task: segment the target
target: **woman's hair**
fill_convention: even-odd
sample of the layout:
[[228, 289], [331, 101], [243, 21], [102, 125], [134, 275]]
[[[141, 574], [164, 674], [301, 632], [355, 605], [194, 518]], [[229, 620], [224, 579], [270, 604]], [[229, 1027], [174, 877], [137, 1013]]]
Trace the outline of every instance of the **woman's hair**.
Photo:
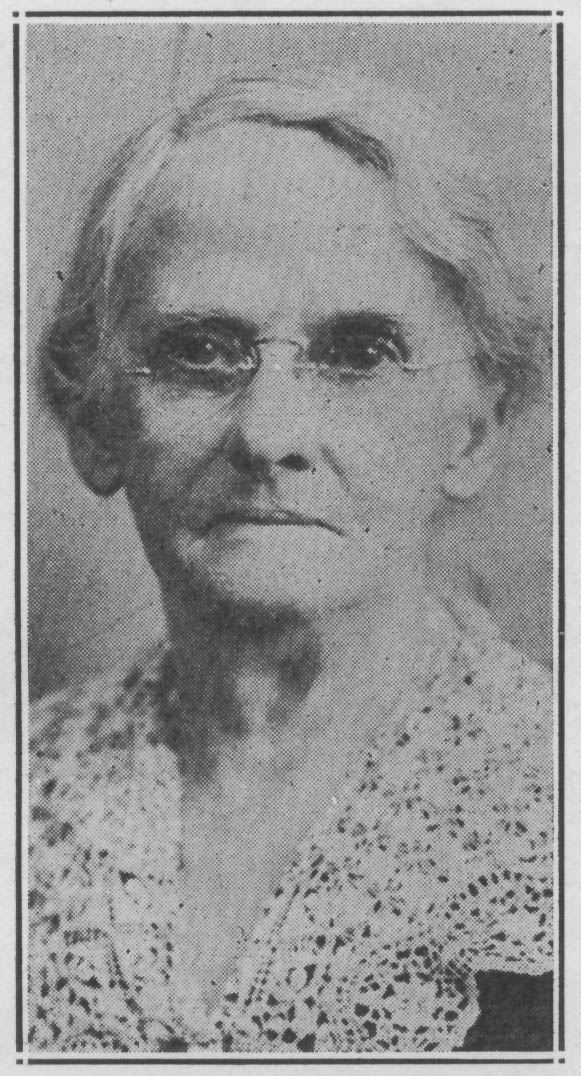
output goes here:
[[477, 139], [435, 105], [399, 86], [338, 76], [315, 79], [234, 79], [224, 82], [183, 110], [175, 109], [129, 139], [119, 148], [90, 200], [56, 310], [41, 347], [44, 386], [54, 410], [64, 422], [73, 401], [87, 400], [96, 386], [94, 380], [122, 302], [139, 244], [153, 243], [149, 256], [155, 260], [156, 248], [143, 223], [159, 208], [154, 195], [160, 179], [185, 144], [235, 121], [314, 132], [363, 167], [386, 177], [403, 234], [431, 267], [456, 304], [473, 339], [475, 359], [484, 375], [505, 381], [507, 398], [526, 401], [540, 378], [544, 332], [538, 301], [501, 249], [503, 237], [495, 234], [497, 210], [484, 185], [482, 162], [473, 149]]

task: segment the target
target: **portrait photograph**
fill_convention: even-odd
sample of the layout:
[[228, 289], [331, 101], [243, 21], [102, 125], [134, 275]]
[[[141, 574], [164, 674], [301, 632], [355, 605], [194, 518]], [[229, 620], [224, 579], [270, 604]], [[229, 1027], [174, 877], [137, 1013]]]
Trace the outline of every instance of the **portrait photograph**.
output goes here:
[[559, 338], [560, 104], [563, 24], [554, 14], [339, 14], [92, 12], [73, 7], [19, 14], [23, 326], [21, 388], [24, 592], [22, 705], [23, 865], [21, 1049], [26, 1059], [280, 1062], [557, 1059], [564, 1042], [555, 787], [559, 769]]

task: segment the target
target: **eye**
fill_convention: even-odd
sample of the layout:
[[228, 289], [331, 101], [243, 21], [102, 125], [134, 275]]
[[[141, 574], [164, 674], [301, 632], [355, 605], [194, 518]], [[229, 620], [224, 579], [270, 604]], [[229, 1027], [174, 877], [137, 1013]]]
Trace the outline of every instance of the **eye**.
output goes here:
[[207, 387], [226, 388], [234, 386], [255, 372], [258, 366], [258, 360], [253, 351], [238, 335], [225, 327], [213, 324], [194, 325], [186, 324], [163, 330], [157, 335], [147, 357], [152, 371], [158, 378]]
[[319, 347], [317, 361], [326, 370], [339, 376], [354, 377], [374, 374], [381, 367], [395, 367], [404, 368], [407, 363], [407, 350], [398, 332], [389, 328], [379, 332], [371, 332], [358, 329], [334, 333], [332, 338]]

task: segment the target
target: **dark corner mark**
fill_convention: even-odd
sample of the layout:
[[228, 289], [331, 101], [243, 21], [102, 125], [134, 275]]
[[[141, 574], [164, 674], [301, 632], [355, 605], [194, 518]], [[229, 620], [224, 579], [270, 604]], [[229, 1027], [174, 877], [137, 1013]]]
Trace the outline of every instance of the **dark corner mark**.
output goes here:
[[16, 794], [15, 815], [16, 819], [15, 876], [16, 920], [15, 924], [16, 1026], [16, 1050], [21, 1053], [23, 1046], [22, 991], [22, 773], [22, 681], [21, 654], [21, 540], [20, 427], [20, 26], [16, 22], [13, 26], [13, 150], [14, 172], [14, 370], [14, 459], [15, 494], [14, 536], [15, 540], [15, 661], [16, 695], [15, 731], [16, 745]]

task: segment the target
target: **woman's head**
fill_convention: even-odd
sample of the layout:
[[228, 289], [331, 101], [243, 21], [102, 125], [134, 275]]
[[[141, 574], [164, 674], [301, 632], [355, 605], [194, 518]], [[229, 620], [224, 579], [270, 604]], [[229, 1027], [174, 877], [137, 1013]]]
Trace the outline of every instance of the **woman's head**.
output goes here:
[[244, 605], [326, 608], [388, 593], [420, 572], [425, 526], [442, 490], [464, 497], [478, 491], [492, 463], [497, 433], [507, 402], [525, 394], [534, 379], [536, 322], [497, 248], [485, 198], [469, 175], [470, 158], [436, 111], [399, 90], [375, 86], [246, 81], [227, 84], [196, 103], [188, 113], [167, 117], [124, 147], [93, 200], [45, 353], [46, 384], [69, 432], [74, 459], [89, 484], [102, 493], [124, 486], [151, 561], [166, 586], [204, 587]]

